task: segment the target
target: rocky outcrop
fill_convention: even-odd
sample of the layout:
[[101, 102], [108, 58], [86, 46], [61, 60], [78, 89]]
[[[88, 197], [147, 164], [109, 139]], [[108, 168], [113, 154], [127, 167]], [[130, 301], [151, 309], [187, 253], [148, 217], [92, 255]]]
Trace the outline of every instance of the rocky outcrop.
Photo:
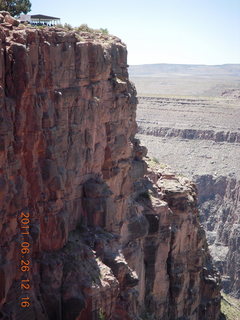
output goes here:
[[[196, 187], [185, 178], [176, 175], [166, 170], [160, 169], [158, 165], [151, 164], [151, 168], [148, 173], [148, 178], [137, 184], [138, 194], [138, 200], [144, 208], [143, 212], [149, 223], [149, 232], [145, 239], [144, 247], [146, 287], [145, 292], [145, 303], [147, 312], [156, 316], [156, 319], [212, 319], [220, 317], [217, 308], [219, 301], [218, 289], [219, 283], [219, 279], [215, 269], [213, 268], [204, 233], [198, 222], [198, 218], [196, 194]], [[142, 193], [143, 185], [147, 188], [147, 193]]]
[[4, 11], [0, 11], [0, 22], [2, 26], [3, 27], [8, 28], [12, 30], [15, 25], [16, 28], [19, 24], [19, 21], [11, 16], [9, 13], [10, 12]]
[[239, 265], [240, 263], [240, 251], [239, 247], [240, 235], [240, 223], [239, 219], [240, 215], [240, 206], [239, 202], [240, 192], [240, 186], [239, 182], [234, 176], [222, 177], [214, 177], [209, 175], [195, 177], [199, 192], [199, 203], [200, 217], [206, 231], [211, 253], [216, 265], [222, 276], [222, 282], [224, 291], [240, 299]]
[[221, 95], [221, 96], [226, 97], [228, 97], [234, 99], [240, 99], [240, 90], [238, 89], [226, 89], [228, 90], [224, 90]]
[[204, 233], [198, 224], [195, 189], [193, 185], [172, 175], [151, 172], [145, 177], [147, 165], [143, 158], [147, 152], [134, 137], [136, 132], [136, 91], [128, 79], [125, 45], [115, 37], [95, 32], [67, 32], [63, 29], [53, 28], [38, 29], [22, 26], [16, 27], [9, 20], [0, 26], [0, 168], [0, 242], [1, 246], [0, 267], [0, 313], [2, 319], [74, 320], [109, 319], [144, 319], [150, 315], [156, 319], [218, 319], [220, 314], [219, 278], [211, 264]]
[[[240, 132], [221, 131], [192, 129], [182, 129], [166, 127], [156, 127], [152, 126], [147, 128], [147, 121], [139, 120], [138, 132], [139, 134], [156, 136], [159, 137], [167, 137], [165, 138], [178, 137], [183, 139], [187, 139], [194, 140], [192, 139], [205, 140], [210, 140], [218, 142], [240, 143]], [[141, 124], [143, 123], [145, 124], [142, 127]]]

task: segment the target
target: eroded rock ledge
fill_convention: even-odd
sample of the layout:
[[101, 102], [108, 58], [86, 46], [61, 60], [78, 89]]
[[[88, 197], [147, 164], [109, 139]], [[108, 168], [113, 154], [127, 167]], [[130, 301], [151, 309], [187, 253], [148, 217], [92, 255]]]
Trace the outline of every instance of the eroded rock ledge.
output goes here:
[[181, 129], [166, 127], [153, 127], [155, 126], [145, 128], [144, 126], [141, 126], [141, 122], [142, 123], [146, 122], [142, 120], [139, 120], [139, 124], [138, 133], [141, 134], [150, 135], [160, 137], [167, 137], [165, 138], [177, 137], [185, 139], [190, 139], [190, 140], [194, 139], [203, 140], [211, 140], [216, 142], [220, 142], [239, 143], [240, 141], [240, 133], [238, 132], [234, 132], [226, 131], [228, 132], [220, 131], [216, 132], [213, 130], [207, 130], [185, 129]]
[[[1, 319], [81, 320], [100, 319], [145, 319], [151, 315], [156, 319], [210, 319], [219, 319], [220, 312], [219, 278], [212, 266], [203, 230], [199, 226], [196, 207], [196, 190], [190, 182], [169, 173], [151, 170], [147, 173], [147, 165], [143, 158], [147, 152], [134, 137], [136, 132], [136, 91], [128, 79], [126, 46], [116, 37], [95, 34], [67, 32], [62, 29], [47, 28], [43, 30], [16, 26], [9, 19], [0, 26], [0, 204], [1, 208], [0, 235], [1, 252], [0, 269], [0, 306]], [[23, 240], [20, 230], [19, 215], [20, 211], [30, 211], [30, 239], [31, 251], [27, 257], [31, 260], [30, 272], [26, 274], [20, 271], [19, 263], [21, 259], [20, 244]], [[28, 308], [20, 308], [19, 303], [21, 295], [20, 280], [28, 276], [32, 288], [27, 291], [32, 305]]]

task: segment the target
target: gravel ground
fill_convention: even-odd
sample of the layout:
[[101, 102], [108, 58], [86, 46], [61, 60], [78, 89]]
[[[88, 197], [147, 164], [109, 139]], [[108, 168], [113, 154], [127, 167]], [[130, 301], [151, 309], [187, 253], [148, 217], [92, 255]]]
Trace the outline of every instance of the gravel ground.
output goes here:
[[165, 73], [160, 76], [141, 77], [132, 75], [130, 73], [130, 80], [134, 82], [136, 86], [139, 95], [144, 96], [168, 95], [171, 96], [177, 95], [186, 96], [192, 96], [201, 97], [199, 96], [212, 97], [219, 96], [224, 91], [232, 88], [236, 89], [240, 87], [240, 77], [231, 77], [227, 76], [223, 77], [219, 77], [218, 75], [207, 76], [170, 74]]
[[147, 146], [148, 150], [148, 156], [156, 158], [161, 163], [170, 166], [174, 171], [191, 178], [195, 175], [201, 175], [210, 174], [214, 176], [227, 175], [234, 175], [238, 178], [240, 178], [240, 144], [232, 144], [225, 142], [221, 143], [217, 143], [213, 141], [191, 140], [175, 138], [163, 138], [139, 134], [137, 138], [141, 140], [141, 144]]
[[[191, 98], [175, 97], [171, 98], [161, 97], [140, 97], [137, 113], [137, 120], [139, 125], [147, 132], [152, 128], [158, 128], [165, 127], [181, 129], [212, 130], [215, 132], [235, 132], [240, 133], [240, 100], [231, 97], [199, 98]], [[240, 179], [240, 143], [221, 142], [217, 142], [209, 140], [187, 139], [183, 139], [180, 137], [160, 137], [144, 134], [139, 134], [138, 137], [143, 145], [147, 146], [149, 156], [157, 158], [160, 163], [166, 164], [172, 167], [172, 169], [190, 178], [196, 175], [210, 174], [215, 175], [234, 175]]]
[[155, 126], [177, 128], [183, 128], [208, 130], [212, 129], [216, 131], [240, 131], [240, 100], [223, 98], [201, 98], [197, 99], [189, 98], [142, 97], [139, 97], [139, 103], [137, 111], [137, 119], [139, 123], [147, 124], [150, 126]]

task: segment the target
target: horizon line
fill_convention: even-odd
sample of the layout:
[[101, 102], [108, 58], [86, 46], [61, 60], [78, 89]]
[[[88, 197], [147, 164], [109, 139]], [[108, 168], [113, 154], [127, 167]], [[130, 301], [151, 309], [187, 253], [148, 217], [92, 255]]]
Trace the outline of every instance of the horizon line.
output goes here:
[[215, 64], [208, 64], [198, 63], [200, 64], [194, 63], [164, 63], [161, 62], [157, 63], [150, 63], [134, 64], [129, 64], [129, 66], [134, 66], [151, 65], [187, 65], [191, 66], [189, 65], [198, 66], [222, 66], [229, 65], [227, 66], [232, 65], [239, 65], [240, 67], [240, 62], [238, 63], [231, 63]]

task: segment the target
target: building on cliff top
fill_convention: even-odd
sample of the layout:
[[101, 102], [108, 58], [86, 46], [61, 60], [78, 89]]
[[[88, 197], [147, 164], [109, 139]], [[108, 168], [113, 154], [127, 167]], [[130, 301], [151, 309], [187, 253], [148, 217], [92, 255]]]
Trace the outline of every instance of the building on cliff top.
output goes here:
[[50, 16], [39, 14], [35, 15], [31, 15], [21, 14], [19, 20], [22, 22], [27, 22], [33, 25], [53, 25], [57, 23], [60, 23], [60, 18]]

